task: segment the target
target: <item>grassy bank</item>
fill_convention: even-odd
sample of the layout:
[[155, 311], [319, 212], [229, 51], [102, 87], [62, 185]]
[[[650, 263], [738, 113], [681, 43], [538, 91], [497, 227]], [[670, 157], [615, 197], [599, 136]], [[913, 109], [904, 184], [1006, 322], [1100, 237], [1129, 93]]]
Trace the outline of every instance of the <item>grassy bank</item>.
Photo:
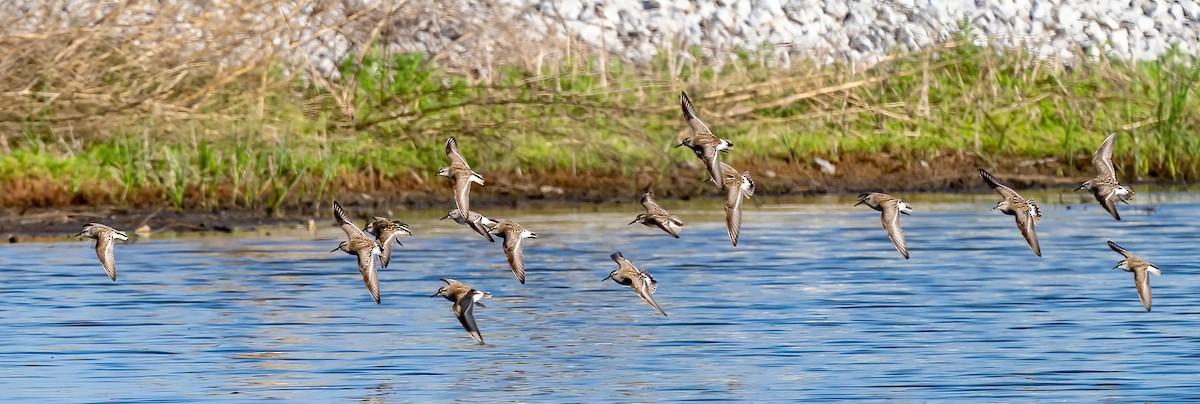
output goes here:
[[[779, 179], [759, 181], [769, 193], [802, 190], [808, 180], [836, 183], [842, 175], [856, 187], [906, 188], [892, 180], [922, 175], [917, 161], [1004, 167], [1014, 173], [1082, 177], [1090, 175], [1090, 154], [1108, 132], [1121, 132], [1116, 149], [1123, 176], [1156, 181], [1190, 181], [1200, 176], [1200, 93], [1200, 62], [1174, 54], [1152, 62], [1127, 63], [1102, 59], [1067, 67], [1032, 59], [1022, 52], [979, 47], [958, 39], [917, 53], [895, 55], [866, 69], [796, 63], [783, 67], [768, 49], [740, 52], [715, 66], [692, 53], [667, 50], [651, 65], [631, 66], [584, 49], [551, 62], [499, 65], [485, 78], [451, 72], [423, 56], [371, 50], [342, 64], [340, 79], [314, 81], [283, 68], [289, 65], [282, 54], [267, 53], [232, 67], [211, 62], [227, 55], [198, 53], [148, 59], [131, 44], [100, 38], [68, 50], [62, 38], [49, 35], [33, 45], [8, 37], [0, 41], [0, 61], [9, 72], [0, 101], [0, 187], [0, 206], [114, 205], [125, 206], [169, 206], [182, 209], [313, 209], [337, 194], [397, 197], [449, 192], [434, 174], [447, 161], [442, 149], [446, 136], [457, 136], [468, 159], [489, 181], [481, 196], [598, 192], [602, 187], [666, 187], [671, 194], [696, 194], [703, 175], [690, 152], [671, 148], [686, 134], [677, 103], [680, 90], [688, 90], [706, 123], [737, 145], [727, 158], [731, 165], [776, 173]], [[836, 177], [821, 177], [811, 158], [820, 157], [840, 165]]]

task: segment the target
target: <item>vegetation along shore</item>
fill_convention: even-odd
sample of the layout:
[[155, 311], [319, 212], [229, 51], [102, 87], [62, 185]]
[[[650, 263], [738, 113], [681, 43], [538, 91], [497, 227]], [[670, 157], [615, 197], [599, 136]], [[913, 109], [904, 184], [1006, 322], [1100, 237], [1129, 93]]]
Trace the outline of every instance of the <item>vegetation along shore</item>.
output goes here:
[[1091, 175], [1090, 154], [1108, 133], [1123, 133], [1115, 145], [1119, 172], [1135, 186], [1150, 183], [1185, 184], [1200, 177], [1200, 92], [1200, 62], [1174, 51], [1154, 61], [1132, 62], [1094, 58], [1067, 66], [1022, 52], [971, 45], [968, 33], [915, 53], [896, 54], [870, 66], [792, 63], [786, 68], [771, 62], [768, 48], [744, 51], [717, 67], [700, 57], [665, 50], [650, 64], [632, 65], [584, 49], [549, 64], [539, 60], [498, 66], [488, 80], [440, 67], [436, 57], [371, 48], [342, 64], [337, 80], [291, 70], [282, 56], [268, 53], [230, 66], [203, 52], [149, 55], [128, 52], [131, 45], [110, 40], [66, 41], [61, 35], [86, 35], [79, 32], [0, 40], [6, 73], [0, 84], [0, 204], [10, 215], [30, 209], [99, 206], [148, 211], [194, 212], [241, 211], [264, 216], [321, 215], [331, 200], [416, 207], [450, 203], [449, 184], [434, 175], [446, 162], [442, 149], [447, 136], [458, 136], [464, 153], [488, 182], [471, 195], [482, 206], [529, 198], [578, 201], [636, 200], [648, 188], [660, 198], [721, 197], [705, 180], [691, 151], [673, 147], [689, 133], [677, 105], [680, 91], [687, 91], [704, 121], [738, 150], [729, 163], [755, 173], [759, 194], [883, 191], [986, 190], [975, 175], [977, 166], [995, 171], [1019, 186], [1077, 183]]

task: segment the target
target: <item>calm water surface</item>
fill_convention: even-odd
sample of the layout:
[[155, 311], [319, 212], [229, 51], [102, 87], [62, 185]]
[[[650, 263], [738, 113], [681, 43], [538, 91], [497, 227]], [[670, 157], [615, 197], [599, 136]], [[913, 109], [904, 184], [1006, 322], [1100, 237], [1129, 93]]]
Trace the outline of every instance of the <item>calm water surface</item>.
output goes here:
[[[988, 209], [999, 199], [994, 195], [964, 196], [904, 195], [918, 211], [902, 219], [913, 259], [904, 261], [888, 242], [877, 213], [846, 197], [749, 206], [739, 248], [728, 245], [719, 201], [661, 202], [688, 223], [679, 241], [651, 228], [626, 225], [641, 208], [636, 204], [535, 211], [491, 210], [490, 216], [516, 219], [541, 237], [526, 243], [528, 285], [519, 285], [508, 270], [500, 244], [489, 244], [464, 227], [435, 220], [445, 212], [397, 212], [419, 235], [397, 248], [390, 267], [381, 272], [383, 304], [373, 304], [349, 255], [328, 253], [344, 235], [334, 227], [229, 237], [155, 238], [117, 247], [119, 282], [108, 281], [88, 240], [0, 245], [0, 391], [8, 400], [157, 402], [276, 399], [391, 402], [440, 400], [609, 401], [846, 399], [853, 400], [952, 400], [1179, 401], [1200, 399], [1200, 263], [1200, 194], [1139, 194], [1135, 206], [1121, 206], [1124, 221], [1118, 223], [1079, 193], [1062, 203], [1046, 203], [1039, 231], [1045, 258], [1034, 257], [1009, 217]], [[428, 298], [449, 276], [496, 295], [475, 313], [488, 345], [475, 345], [458, 324], [446, 300]], [[627, 287], [599, 280], [617, 266], [607, 256], [618, 250], [660, 281], [656, 298], [671, 317], [659, 316]], [[1111, 269], [1121, 257], [1104, 246], [1110, 238], [1163, 268], [1163, 276], [1153, 278], [1154, 312], [1144, 312], [1129, 273]]]

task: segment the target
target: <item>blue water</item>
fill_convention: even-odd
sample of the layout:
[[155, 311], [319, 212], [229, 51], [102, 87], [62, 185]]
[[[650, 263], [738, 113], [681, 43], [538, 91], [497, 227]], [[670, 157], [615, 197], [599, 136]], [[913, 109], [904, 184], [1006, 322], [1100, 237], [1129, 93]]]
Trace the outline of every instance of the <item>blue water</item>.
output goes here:
[[[195, 238], [156, 237], [117, 247], [118, 282], [107, 279], [88, 240], [0, 245], [0, 392], [7, 400], [159, 402], [274, 399], [390, 402], [443, 400], [530, 401], [817, 400], [992, 401], [1179, 401], [1200, 399], [1200, 270], [1195, 251], [1200, 242], [1200, 206], [1195, 195], [1139, 194], [1136, 206], [1122, 206], [1124, 222], [1115, 222], [1094, 204], [1046, 204], [1039, 232], [1045, 257], [1037, 258], [1023, 242], [1011, 217], [989, 210], [998, 197], [987, 194], [934, 203], [921, 194], [901, 195], [918, 210], [902, 220], [913, 259], [904, 261], [887, 240], [876, 212], [842, 198], [748, 206], [739, 248], [729, 246], [718, 201], [660, 201], [687, 223], [678, 241], [655, 229], [625, 225], [639, 212], [637, 204], [550, 210], [484, 212], [519, 221], [541, 237], [526, 243], [528, 285], [519, 285], [509, 273], [501, 248], [448, 221], [436, 221], [444, 212], [396, 212], [416, 230], [381, 274], [383, 302], [376, 306], [364, 289], [352, 256], [328, 253], [343, 235], [337, 228], [323, 226], [315, 233], [297, 229]], [[474, 312], [488, 345], [475, 345], [455, 320], [447, 300], [428, 298], [441, 284], [440, 277], [453, 277], [496, 296]], [[659, 280], [656, 299], [671, 317], [660, 317], [629, 288], [600, 280], [617, 266], [607, 256], [617, 250]], [[1163, 276], [1153, 277], [1154, 311], [1143, 310], [1129, 273], [1111, 269], [1121, 257], [1104, 246], [1110, 238], [1162, 268]]]

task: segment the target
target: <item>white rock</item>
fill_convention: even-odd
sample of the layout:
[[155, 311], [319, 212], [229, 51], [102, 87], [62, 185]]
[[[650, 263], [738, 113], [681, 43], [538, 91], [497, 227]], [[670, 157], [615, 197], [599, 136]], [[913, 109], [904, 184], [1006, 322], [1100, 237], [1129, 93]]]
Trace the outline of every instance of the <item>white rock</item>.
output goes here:
[[1075, 25], [1078, 23], [1081, 16], [1081, 13], [1071, 6], [1067, 4], [1060, 4], [1056, 13], [1057, 17], [1058, 28], [1069, 30], [1074, 29]]
[[839, 20], [845, 18], [846, 14], [849, 12], [849, 8], [844, 1], [832, 0], [834, 1], [828, 1], [825, 3], [824, 10], [825, 14], [832, 16]]
[[1124, 28], [1111, 31], [1110, 38], [1111, 44], [1114, 51], [1121, 55], [1128, 55], [1130, 50], [1129, 33]]
[[1180, 5], [1183, 10], [1184, 16], [1188, 19], [1194, 21], [1200, 20], [1200, 3], [1194, 0], [1181, 0], [1176, 3]]
[[1098, 18], [1098, 22], [1105, 28], [1109, 30], [1115, 30], [1120, 28], [1120, 23], [1117, 18], [1110, 14], [1103, 14]]

